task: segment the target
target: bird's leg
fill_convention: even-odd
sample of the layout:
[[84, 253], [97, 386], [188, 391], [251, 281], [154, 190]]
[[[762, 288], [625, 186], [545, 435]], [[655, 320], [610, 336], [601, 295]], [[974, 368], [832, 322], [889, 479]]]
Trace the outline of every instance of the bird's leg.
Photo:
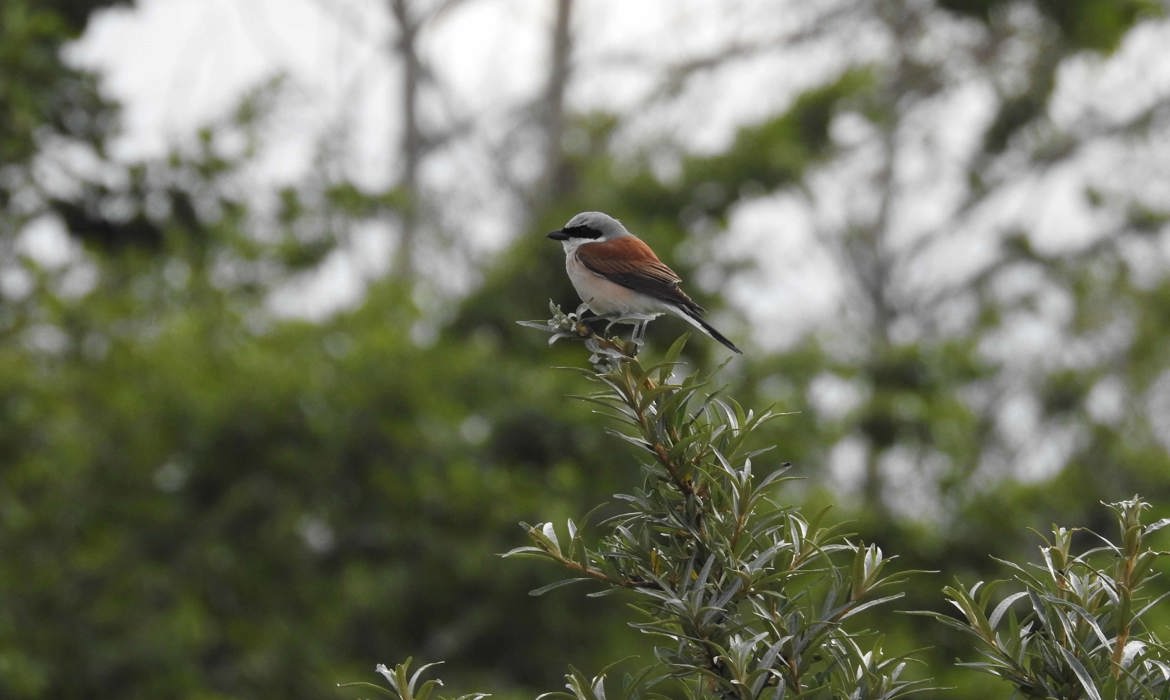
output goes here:
[[631, 336], [631, 341], [635, 346], [636, 349], [640, 349], [644, 342], [644, 336], [648, 321], [644, 320], [639, 320], [634, 326]]

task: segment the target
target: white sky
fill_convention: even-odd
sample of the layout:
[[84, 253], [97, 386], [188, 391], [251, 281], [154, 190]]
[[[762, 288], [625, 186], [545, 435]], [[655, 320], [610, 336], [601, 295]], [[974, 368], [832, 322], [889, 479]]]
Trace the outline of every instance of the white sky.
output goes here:
[[[387, 43], [394, 37], [381, 2], [368, 0], [140, 0], [135, 8], [115, 8], [96, 15], [84, 37], [69, 50], [70, 59], [102, 71], [104, 88], [126, 106], [125, 134], [118, 153], [130, 158], [160, 154], [174, 138], [181, 138], [233, 106], [241, 92], [278, 71], [290, 75], [303, 101], [298, 128], [306, 137], [336, 125], [340, 115], [355, 116], [374, 147], [395, 115], [395, 95], [388, 89], [396, 80], [397, 67], [387, 61]], [[424, 54], [464, 110], [491, 116], [535, 95], [543, 78], [552, 3], [523, 0], [469, 0], [424, 34]], [[578, 58], [586, 66], [619, 56], [642, 58], [646, 63], [685, 56], [720, 44], [737, 25], [727, 17], [741, 2], [718, 6], [695, 0], [587, 0], [577, 4]], [[622, 109], [647, 87], [648, 71], [613, 68], [586, 71], [575, 84], [574, 102]], [[776, 105], [756, 98], [749, 110], [763, 113]], [[715, 102], [724, 108], [744, 101], [733, 94]], [[741, 109], [723, 119], [724, 129], [744, 117]], [[671, 33], [671, 27], [685, 27], [685, 32]]]

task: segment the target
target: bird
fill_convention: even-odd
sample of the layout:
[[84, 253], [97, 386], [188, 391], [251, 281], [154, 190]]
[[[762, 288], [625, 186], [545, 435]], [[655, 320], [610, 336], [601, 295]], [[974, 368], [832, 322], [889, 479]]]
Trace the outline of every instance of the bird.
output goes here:
[[635, 329], [634, 336], [637, 340], [647, 321], [665, 313], [677, 316], [737, 354], [743, 354], [738, 347], [703, 318], [704, 309], [681, 289], [681, 277], [659, 259], [648, 245], [632, 233], [617, 219], [603, 212], [588, 211], [575, 214], [562, 228], [547, 234], [548, 238], [561, 242], [566, 256], [566, 272], [584, 306], [599, 316], [623, 319], [637, 319], [640, 323]]

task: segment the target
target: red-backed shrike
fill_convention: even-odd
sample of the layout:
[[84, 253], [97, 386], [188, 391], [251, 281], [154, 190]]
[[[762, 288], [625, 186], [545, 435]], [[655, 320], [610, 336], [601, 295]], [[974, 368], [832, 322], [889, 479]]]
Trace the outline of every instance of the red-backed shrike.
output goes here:
[[600, 212], [582, 212], [572, 217], [563, 228], [548, 234], [549, 238], [561, 241], [566, 255], [566, 269], [571, 282], [586, 307], [601, 316], [649, 320], [664, 313], [674, 314], [733, 351], [742, 354], [739, 348], [702, 318], [703, 308], [696, 303], [680, 288], [681, 278], [658, 258], [648, 245], [628, 231], [617, 219]]

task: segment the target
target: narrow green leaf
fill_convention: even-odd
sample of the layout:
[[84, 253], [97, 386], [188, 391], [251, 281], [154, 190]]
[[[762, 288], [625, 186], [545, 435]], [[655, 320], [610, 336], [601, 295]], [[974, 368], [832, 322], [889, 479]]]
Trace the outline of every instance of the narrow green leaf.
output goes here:
[[1170, 518], [1164, 518], [1145, 526], [1143, 529], [1143, 534], [1148, 535], [1164, 528], [1170, 525]]
[[537, 547], [529, 545], [524, 546], [520, 546], [512, 549], [499, 555], [501, 558], [505, 558], [522, 555], [543, 556], [548, 556], [547, 552]]
[[561, 580], [555, 582], [530, 591], [529, 595], [533, 597], [539, 597], [551, 591], [577, 583], [592, 580], [587, 577], [580, 577]]
[[840, 620], [845, 620], [870, 608], [905, 597], [904, 591], [899, 593], [893, 594], [867, 601], [853, 608], [841, 616]]
[[1081, 663], [1069, 650], [1062, 646], [1057, 646], [1058, 650], [1068, 665], [1077, 677], [1090, 700], [1103, 700], [1101, 694], [1089, 673]]
[[[420, 666], [410, 678], [408, 685], [409, 690], [413, 695], [415, 686], [421, 675], [429, 668], [443, 664], [443, 661], [438, 661], [432, 662]], [[405, 671], [405, 665], [402, 670]]]
[[1014, 602], [1028, 595], [1026, 591], [1021, 591], [1010, 595], [998, 604], [993, 610], [991, 614], [988, 618], [989, 627], [993, 630], [998, 627], [999, 622], [1004, 614]]

